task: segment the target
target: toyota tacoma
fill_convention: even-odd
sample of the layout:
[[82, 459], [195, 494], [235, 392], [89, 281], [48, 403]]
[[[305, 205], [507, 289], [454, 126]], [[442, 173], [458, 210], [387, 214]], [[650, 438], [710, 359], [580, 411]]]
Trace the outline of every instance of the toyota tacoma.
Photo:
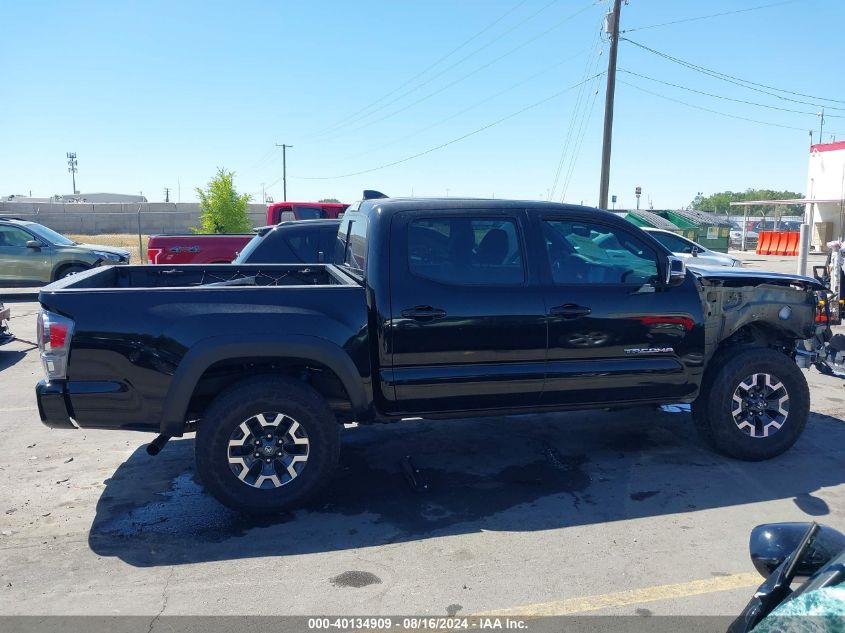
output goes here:
[[41, 420], [51, 428], [130, 429], [160, 434], [147, 449], [155, 454], [169, 438], [195, 432], [196, 472], [207, 490], [227, 506], [250, 512], [273, 512], [301, 505], [329, 482], [339, 458], [341, 424], [385, 422], [411, 417], [433, 420], [470, 416], [691, 403], [694, 426], [716, 451], [743, 460], [764, 460], [786, 451], [801, 435], [809, 415], [809, 390], [801, 368], [809, 368], [830, 332], [817, 315], [824, 288], [812, 278], [731, 268], [689, 270], [651, 235], [606, 211], [556, 203], [458, 199], [390, 199], [372, 194], [346, 211], [338, 230], [334, 263], [281, 265], [258, 264], [107, 267], [78, 274], [41, 289], [38, 334], [46, 377], [35, 388]]

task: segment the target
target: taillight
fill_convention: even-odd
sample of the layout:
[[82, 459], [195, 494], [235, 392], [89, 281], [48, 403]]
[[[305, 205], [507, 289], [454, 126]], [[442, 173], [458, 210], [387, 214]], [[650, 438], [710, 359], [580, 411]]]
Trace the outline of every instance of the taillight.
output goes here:
[[159, 264], [159, 259], [165, 249], [159, 248], [148, 248], [148, 259], [149, 263], [154, 264]]
[[38, 315], [37, 326], [37, 338], [42, 362], [48, 381], [66, 378], [68, 358], [74, 323], [71, 319], [52, 313], [43, 309]]

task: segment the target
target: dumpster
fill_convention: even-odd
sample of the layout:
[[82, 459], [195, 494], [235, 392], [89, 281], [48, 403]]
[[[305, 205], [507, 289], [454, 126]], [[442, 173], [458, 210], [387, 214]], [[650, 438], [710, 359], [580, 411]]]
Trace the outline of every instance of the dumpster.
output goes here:
[[680, 228], [665, 218], [646, 210], [629, 210], [625, 216], [626, 220], [639, 227], [647, 227], [667, 230], [679, 234], [683, 234]]
[[731, 224], [729, 220], [712, 213], [690, 210], [680, 210], [676, 211], [658, 211], [654, 212], [677, 226], [681, 229], [682, 235], [712, 250], [719, 252], [727, 252], [729, 247]]

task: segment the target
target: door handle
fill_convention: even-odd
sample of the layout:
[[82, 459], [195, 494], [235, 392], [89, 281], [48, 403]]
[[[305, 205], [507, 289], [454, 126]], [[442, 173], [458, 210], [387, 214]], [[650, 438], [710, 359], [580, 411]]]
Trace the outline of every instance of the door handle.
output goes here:
[[591, 315], [591, 308], [574, 304], [565, 304], [558, 306], [552, 307], [550, 311], [551, 314], [557, 316], [561, 316], [566, 319], [573, 319]]
[[421, 305], [413, 308], [405, 309], [401, 311], [401, 316], [407, 318], [419, 320], [433, 320], [443, 318], [447, 315], [446, 311], [426, 305]]

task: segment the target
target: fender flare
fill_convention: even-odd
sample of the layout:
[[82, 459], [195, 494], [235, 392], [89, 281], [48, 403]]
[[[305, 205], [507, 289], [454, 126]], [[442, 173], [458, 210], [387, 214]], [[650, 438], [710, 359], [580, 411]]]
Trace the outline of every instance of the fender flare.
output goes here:
[[350, 399], [354, 413], [366, 411], [369, 406], [366, 386], [370, 379], [363, 376], [345, 350], [328, 340], [309, 335], [287, 334], [253, 334], [249, 335], [227, 335], [207, 338], [192, 346], [182, 359], [174, 374], [163, 405], [160, 427], [160, 433], [171, 436], [183, 436], [187, 409], [195, 388], [202, 374], [214, 363], [237, 357], [291, 357], [314, 361], [332, 370], [339, 378]]

